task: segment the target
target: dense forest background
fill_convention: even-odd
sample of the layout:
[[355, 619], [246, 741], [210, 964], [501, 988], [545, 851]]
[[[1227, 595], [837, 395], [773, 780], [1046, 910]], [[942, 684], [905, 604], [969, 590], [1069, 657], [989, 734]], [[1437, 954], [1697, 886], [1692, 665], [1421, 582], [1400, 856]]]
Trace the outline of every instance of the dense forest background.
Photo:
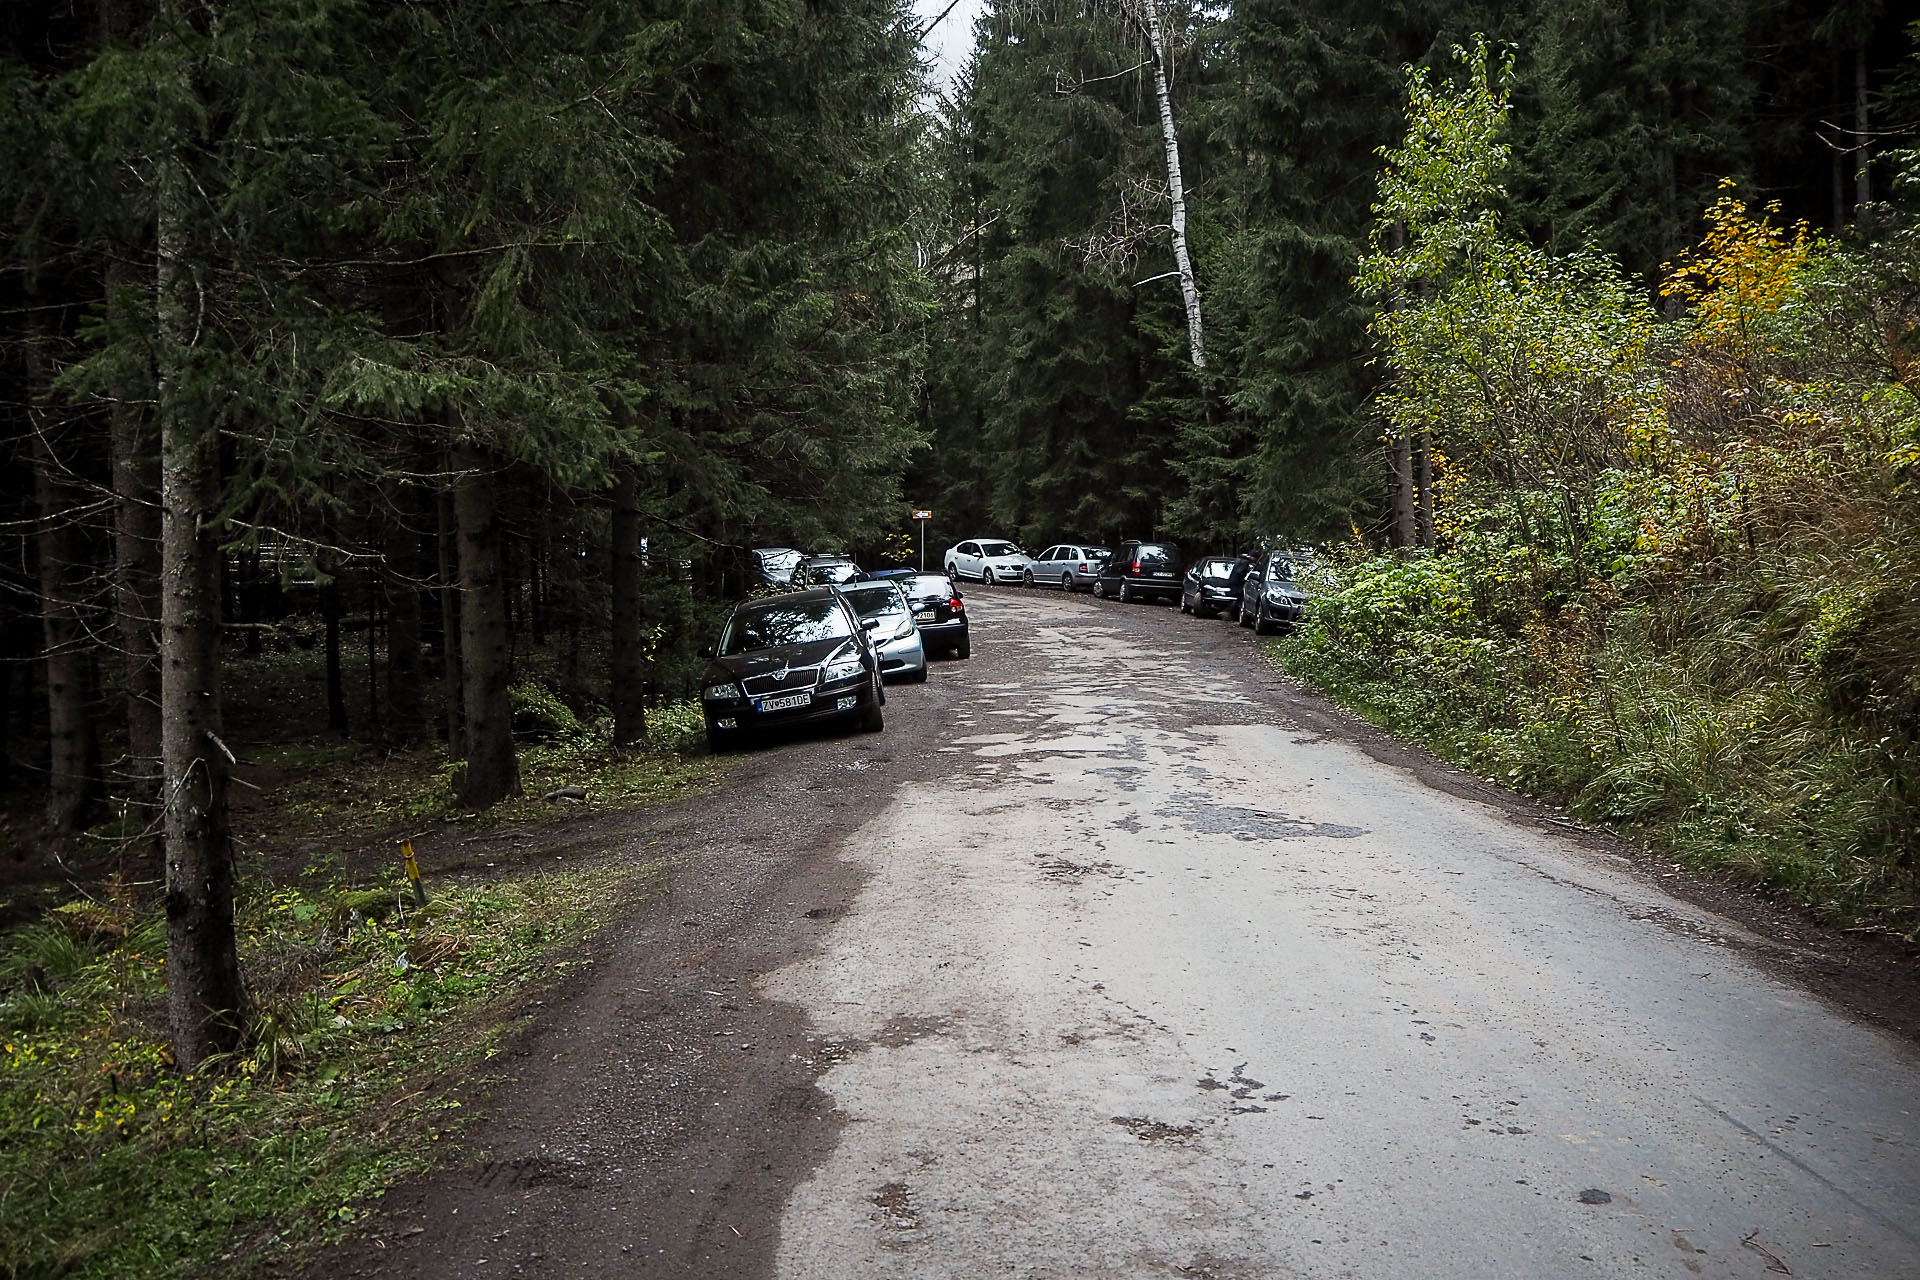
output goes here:
[[1209, 357], [1204, 373], [1191, 369], [1167, 239], [1166, 173], [1149, 69], [1155, 54], [1135, 0], [1005, 0], [987, 7], [973, 61], [954, 89], [938, 129], [944, 200], [953, 222], [932, 267], [941, 288], [922, 415], [935, 447], [916, 464], [910, 489], [955, 518], [956, 533], [984, 527], [1034, 542], [1161, 535], [1217, 550], [1270, 540], [1313, 542], [1357, 530], [1374, 540], [1413, 542], [1422, 457], [1393, 458], [1376, 398], [1382, 373], [1367, 328], [1371, 308], [1351, 287], [1374, 217], [1381, 152], [1404, 130], [1405, 65], [1445, 68], [1451, 48], [1478, 32], [1513, 53], [1503, 214], [1514, 231], [1552, 253], [1596, 249], [1653, 295], [1665, 264], [1698, 238], [1723, 178], [1756, 203], [1779, 201], [1782, 218], [1840, 234], [1889, 190], [1888, 153], [1910, 134], [1915, 114], [1893, 91], [1914, 50], [1899, 6], [1754, 0], [1354, 6], [1293, 0], [1170, 6], [1168, 57]]
[[[947, 94], [929, 87], [917, 20], [896, 0], [420, 0], [44, 0], [0, 12], [0, 213], [8, 224], [0, 293], [1, 526], [0, 773], [15, 868], [77, 853], [151, 860], [165, 892], [176, 1054], [188, 1066], [242, 1035], [228, 785], [251, 750], [320, 733], [387, 755], [443, 760], [449, 804], [480, 810], [516, 793], [530, 725], [595, 725], [610, 752], [644, 748], [650, 712], [683, 700], [717, 612], [746, 588], [748, 547], [897, 550], [911, 504], [937, 509], [936, 542], [988, 529], [1031, 541], [1172, 534], [1198, 550], [1281, 542], [1461, 551], [1464, 530], [1520, 530], [1527, 555], [1548, 535], [1533, 502], [1557, 503], [1572, 582], [1594, 582], [1597, 478], [1627, 455], [1625, 403], [1557, 402], [1492, 465], [1472, 453], [1521, 401], [1492, 399], [1470, 335], [1447, 318], [1456, 285], [1545, 281], [1593, 322], [1528, 333], [1628, 335], [1586, 373], [1595, 387], [1659, 343], [1630, 335], [1708, 315], [1719, 276], [1670, 268], [1734, 214], [1707, 217], [1729, 188], [1780, 228], [1802, 220], [1849, 254], [1908, 252], [1911, 212], [1896, 192], [1916, 116], [1911, 34], [1891, 5], [1747, 0], [1367, 8], [1288, 0], [1158, 8], [1138, 0], [1002, 0], [979, 19], [973, 59]], [[1886, 322], [1876, 386], [1903, 385], [1901, 303], [1847, 329]], [[1564, 604], [1555, 575], [1536, 571], [1503, 635]], [[287, 651], [311, 654], [311, 686], [267, 679]], [[1598, 420], [1594, 448], [1555, 467], [1555, 441]], [[1905, 268], [1891, 267], [1853, 296], [1897, 300]], [[1911, 823], [1884, 809], [1880, 845], [1911, 843]]]

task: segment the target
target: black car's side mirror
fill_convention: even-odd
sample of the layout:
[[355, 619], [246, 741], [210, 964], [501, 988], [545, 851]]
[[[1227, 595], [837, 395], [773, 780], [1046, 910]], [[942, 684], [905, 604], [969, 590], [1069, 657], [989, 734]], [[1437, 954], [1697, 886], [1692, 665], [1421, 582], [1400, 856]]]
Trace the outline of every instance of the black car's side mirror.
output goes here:
[[714, 649], [712, 645], [701, 646], [699, 653], [700, 657], [712, 659], [715, 656]]
[[861, 620], [861, 625], [863, 629], [869, 631], [877, 629], [880, 625], [880, 620], [876, 618], [867, 618]]

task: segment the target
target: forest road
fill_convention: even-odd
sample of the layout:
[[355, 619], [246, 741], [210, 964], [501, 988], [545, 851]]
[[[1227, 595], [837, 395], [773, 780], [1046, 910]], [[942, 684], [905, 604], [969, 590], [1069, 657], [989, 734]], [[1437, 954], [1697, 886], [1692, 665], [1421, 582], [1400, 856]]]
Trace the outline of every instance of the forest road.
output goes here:
[[675, 856], [660, 893], [610, 924], [587, 971], [553, 991], [508, 1056], [458, 1159], [389, 1193], [364, 1236], [327, 1252], [310, 1275], [669, 1277], [1217, 1277], [1920, 1277], [1920, 1058], [1900, 999], [1864, 1018], [1822, 995], [1911, 988], [1755, 909], [1740, 922], [1665, 891], [1688, 880], [1380, 738], [1292, 687], [1232, 624], [1047, 592], [973, 589], [973, 659], [936, 663], [928, 685], [893, 690], [886, 733], [791, 742], [752, 754], [719, 794], [632, 819], [582, 821], [553, 847], [611, 857]]

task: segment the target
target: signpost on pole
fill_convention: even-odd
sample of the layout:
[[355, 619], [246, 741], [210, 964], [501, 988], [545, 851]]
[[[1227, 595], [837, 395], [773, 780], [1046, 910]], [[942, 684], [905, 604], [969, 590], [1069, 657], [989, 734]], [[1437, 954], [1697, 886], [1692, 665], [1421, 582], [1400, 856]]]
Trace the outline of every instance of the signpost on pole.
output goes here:
[[925, 544], [926, 522], [933, 518], [934, 512], [929, 509], [913, 511], [912, 517], [920, 523], [920, 545], [919, 570], [925, 572]]

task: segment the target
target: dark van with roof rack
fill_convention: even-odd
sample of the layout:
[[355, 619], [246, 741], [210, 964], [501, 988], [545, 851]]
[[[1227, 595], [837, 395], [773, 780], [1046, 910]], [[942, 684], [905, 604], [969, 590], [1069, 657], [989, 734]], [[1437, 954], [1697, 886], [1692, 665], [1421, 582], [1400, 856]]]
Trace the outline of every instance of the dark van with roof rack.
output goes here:
[[1185, 564], [1180, 547], [1170, 542], [1129, 540], [1118, 545], [1101, 567], [1092, 584], [1092, 592], [1097, 597], [1118, 599], [1125, 602], [1141, 599], [1177, 600], [1181, 594]]

